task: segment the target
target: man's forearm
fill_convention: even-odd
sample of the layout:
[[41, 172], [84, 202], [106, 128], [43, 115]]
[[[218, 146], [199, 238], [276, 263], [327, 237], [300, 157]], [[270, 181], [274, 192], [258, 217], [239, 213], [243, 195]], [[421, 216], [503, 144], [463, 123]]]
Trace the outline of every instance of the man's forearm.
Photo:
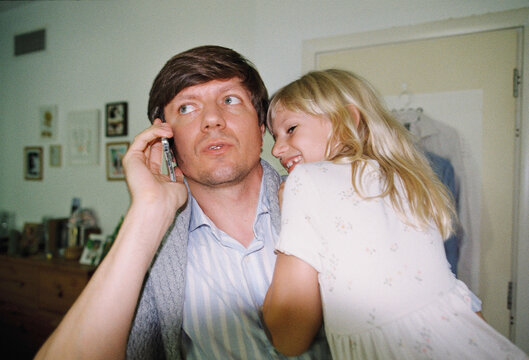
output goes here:
[[37, 354], [36, 359], [85, 358], [93, 359], [124, 358], [127, 339], [144, 278], [161, 240], [171, 222], [167, 216], [162, 219], [154, 209], [131, 207], [122, 225], [119, 233], [109, 253], [100, 265], [88, 284], [55, 331]]

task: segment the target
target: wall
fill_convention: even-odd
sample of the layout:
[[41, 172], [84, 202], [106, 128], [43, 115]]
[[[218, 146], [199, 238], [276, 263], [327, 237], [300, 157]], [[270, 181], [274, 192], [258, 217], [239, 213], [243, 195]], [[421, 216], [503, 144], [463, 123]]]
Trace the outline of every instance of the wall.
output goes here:
[[[147, 126], [146, 111], [147, 95], [154, 77], [166, 60], [176, 53], [198, 45], [215, 44], [231, 47], [245, 55], [255, 63], [271, 93], [287, 82], [301, 75], [301, 52], [303, 40], [393, 27], [518, 8], [529, 5], [528, 0], [458, 0], [436, 1], [430, 0], [320, 1], [280, 1], [206, 0], [191, 2], [161, 0], [157, 1], [130, 0], [126, 1], [39, 1], [0, 13], [0, 134], [0, 164], [4, 170], [0, 176], [0, 209], [15, 212], [18, 228], [26, 221], [39, 222], [43, 216], [68, 216], [72, 196], [81, 197], [83, 207], [94, 208], [104, 233], [110, 233], [119, 219], [126, 211], [129, 201], [125, 182], [107, 182], [104, 164], [105, 143], [112, 141], [129, 140]], [[126, 100], [129, 105], [129, 136], [125, 138], [107, 138], [101, 133], [99, 165], [73, 166], [68, 164], [66, 141], [66, 119], [68, 112], [99, 108], [103, 125], [105, 103]], [[48, 143], [38, 138], [38, 107], [51, 104], [59, 105], [59, 137], [54, 143], [63, 145], [63, 165], [59, 168], [49, 168]], [[17, 57], [13, 57], [13, 35], [42, 28], [47, 30], [47, 51]], [[44, 146], [44, 181], [25, 181], [23, 175], [23, 150], [24, 146]], [[262, 156], [270, 160], [271, 140], [268, 136]]]

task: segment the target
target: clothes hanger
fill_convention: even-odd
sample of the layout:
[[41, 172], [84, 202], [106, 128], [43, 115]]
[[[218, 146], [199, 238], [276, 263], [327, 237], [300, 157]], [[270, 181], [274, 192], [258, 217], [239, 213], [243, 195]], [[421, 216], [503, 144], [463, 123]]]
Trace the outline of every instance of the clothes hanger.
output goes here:
[[423, 113], [423, 109], [420, 107], [414, 108], [411, 106], [413, 102], [413, 95], [408, 89], [407, 83], [401, 83], [402, 90], [398, 96], [398, 102], [400, 106], [399, 110], [393, 108], [392, 112], [396, 119], [409, 129], [410, 124], [414, 123], [420, 120], [421, 114]]
[[401, 86], [402, 90], [398, 96], [398, 100], [399, 104], [402, 104], [399, 111], [404, 111], [411, 106], [412, 102], [413, 95], [408, 89], [407, 83], [402, 83]]

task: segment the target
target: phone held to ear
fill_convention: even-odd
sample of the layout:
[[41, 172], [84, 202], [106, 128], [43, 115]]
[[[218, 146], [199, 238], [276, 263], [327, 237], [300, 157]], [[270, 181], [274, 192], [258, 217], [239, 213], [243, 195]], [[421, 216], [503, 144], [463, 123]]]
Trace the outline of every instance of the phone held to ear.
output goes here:
[[[174, 155], [171, 149], [170, 144], [168, 139], [164, 137], [161, 138], [161, 139], [163, 154], [171, 181], [176, 183], [176, 177], [174, 169], [174, 166], [176, 166], [176, 163]], [[166, 123], [165, 118], [162, 110], [160, 113], [160, 118], [163, 123]]]
[[172, 182], [176, 182], [176, 177], [174, 169], [175, 164], [174, 163], [174, 157], [171, 149], [169, 143], [168, 139], [163, 137], [164, 138], [161, 138], [162, 145], [164, 158], [165, 160], [169, 175]]

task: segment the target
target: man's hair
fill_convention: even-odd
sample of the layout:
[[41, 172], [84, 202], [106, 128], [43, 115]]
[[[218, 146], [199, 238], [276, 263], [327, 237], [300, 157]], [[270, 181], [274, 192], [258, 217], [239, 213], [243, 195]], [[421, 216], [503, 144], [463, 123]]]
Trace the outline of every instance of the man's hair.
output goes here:
[[239, 78], [242, 84], [249, 92], [252, 103], [257, 113], [259, 125], [264, 124], [268, 107], [268, 94], [265, 86], [258, 72], [252, 63], [234, 50], [219, 46], [207, 45], [191, 49], [176, 55], [169, 60], [160, 71], [154, 81], [149, 95], [148, 116], [151, 123], [161, 116], [164, 108], [179, 92], [188, 87], [205, 83], [214, 80], [228, 80], [232, 78]]

